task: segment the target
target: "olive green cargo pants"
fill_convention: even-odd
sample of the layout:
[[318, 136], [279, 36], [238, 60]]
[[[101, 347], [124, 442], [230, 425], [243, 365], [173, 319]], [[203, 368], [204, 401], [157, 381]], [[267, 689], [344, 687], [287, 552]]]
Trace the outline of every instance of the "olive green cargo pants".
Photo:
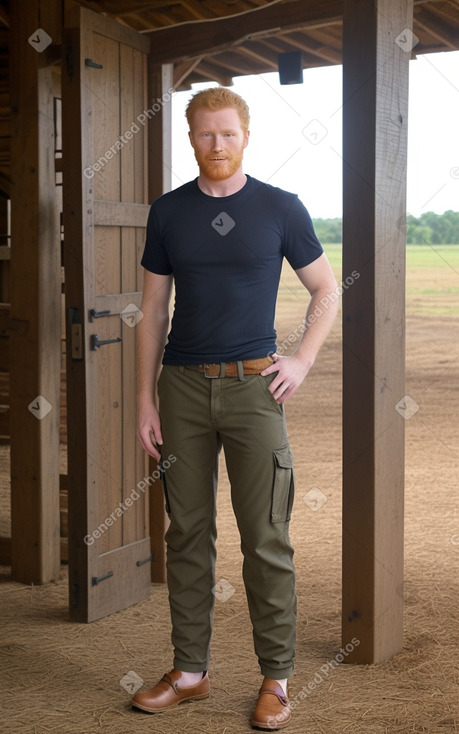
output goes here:
[[293, 458], [289, 447], [283, 407], [277, 403], [267, 388], [274, 376], [245, 375], [243, 379], [236, 377], [210, 378], [190, 367], [164, 366], [158, 382], [159, 404], [163, 437], [162, 456], [175, 455], [176, 461], [168, 466], [163, 475], [166, 505], [171, 524], [166, 532], [167, 554], [167, 572], [174, 652], [174, 666], [184, 671], [196, 672], [208, 669], [215, 594], [216, 526], [216, 503], [218, 456], [222, 445], [231, 486], [231, 499], [240, 534], [243, 559], [243, 576], [253, 630], [254, 644], [262, 675], [277, 679], [288, 677], [293, 671], [296, 613], [295, 575], [288, 529], [293, 497]]

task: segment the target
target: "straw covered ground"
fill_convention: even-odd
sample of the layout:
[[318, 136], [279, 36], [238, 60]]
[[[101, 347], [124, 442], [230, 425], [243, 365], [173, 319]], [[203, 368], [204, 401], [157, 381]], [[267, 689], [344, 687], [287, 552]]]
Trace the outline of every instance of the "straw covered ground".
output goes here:
[[[459, 645], [459, 518], [457, 498], [458, 457], [456, 427], [459, 408], [459, 341], [450, 311], [452, 302], [457, 309], [457, 269], [438, 262], [437, 270], [431, 265], [408, 269], [407, 393], [420, 408], [406, 423], [406, 571], [404, 647], [393, 659], [374, 666], [334, 665], [340, 648], [341, 470], [340, 328], [338, 322], [307, 380], [287, 408], [290, 441], [295, 455], [297, 491], [291, 529], [298, 579], [299, 604], [296, 671], [290, 682], [290, 697], [296, 704], [289, 734], [452, 734], [459, 731], [458, 659]], [[68, 622], [66, 567], [58, 581], [39, 587], [27, 587], [11, 581], [8, 568], [0, 568], [1, 672], [0, 731], [4, 734], [91, 734], [104, 731], [110, 734], [242, 734], [251, 731], [247, 721], [260, 684], [241, 576], [241, 559], [237, 531], [230, 504], [228, 484], [222, 461], [218, 511], [219, 534], [217, 578], [230, 583], [235, 591], [225, 602], [217, 599], [212, 650], [210, 698], [153, 716], [129, 710], [130, 693], [119, 683], [126, 674], [151, 686], [171, 665], [170, 628], [166, 587], [153, 584], [149, 600], [89, 625]], [[293, 275], [285, 274], [279, 302], [278, 327], [280, 342], [300, 324], [303, 308]], [[327, 497], [320, 509], [312, 509], [302, 498], [314, 486]], [[7, 482], [3, 471], [2, 522], [7, 523]], [[300, 692], [312, 681], [317, 684], [306, 696]], [[0, 447], [4, 470], [7, 463], [7, 449]]]

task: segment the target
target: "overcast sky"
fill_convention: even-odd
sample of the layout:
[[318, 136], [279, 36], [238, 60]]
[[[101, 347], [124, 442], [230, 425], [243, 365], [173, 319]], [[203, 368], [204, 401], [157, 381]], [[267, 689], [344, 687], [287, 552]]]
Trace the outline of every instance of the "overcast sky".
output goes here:
[[[342, 213], [342, 66], [304, 70], [304, 84], [280, 86], [277, 73], [235, 78], [232, 89], [247, 99], [251, 114], [251, 139], [245, 154], [244, 170], [259, 179], [299, 194], [313, 217], [340, 217]], [[410, 63], [409, 132], [407, 211], [417, 217], [424, 211], [444, 212], [449, 209], [459, 211], [459, 51], [437, 54], [421, 55]], [[192, 150], [189, 144], [184, 110], [192, 92], [210, 85], [193, 85], [192, 91], [176, 93], [173, 98], [173, 188], [197, 176], [197, 169]]]

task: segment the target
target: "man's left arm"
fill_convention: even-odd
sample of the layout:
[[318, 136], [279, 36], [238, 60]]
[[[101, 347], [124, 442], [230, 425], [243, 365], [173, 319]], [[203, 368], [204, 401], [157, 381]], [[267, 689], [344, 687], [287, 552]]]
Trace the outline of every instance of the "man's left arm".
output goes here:
[[322, 255], [310, 264], [295, 271], [301, 281], [311, 295], [306, 314], [305, 323], [305, 329], [298, 347], [291, 356], [273, 355], [274, 364], [263, 370], [262, 375], [268, 375], [274, 372], [278, 373], [268, 388], [279, 403], [285, 403], [294, 393], [303, 381], [314, 363], [316, 357], [330, 330], [338, 310], [337, 283], [326, 255]]

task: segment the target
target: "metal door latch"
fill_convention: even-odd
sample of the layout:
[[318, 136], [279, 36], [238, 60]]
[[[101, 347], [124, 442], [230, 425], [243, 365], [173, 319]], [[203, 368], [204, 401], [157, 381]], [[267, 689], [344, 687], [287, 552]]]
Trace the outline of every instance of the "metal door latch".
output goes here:
[[93, 308], [89, 310], [89, 321], [92, 322], [96, 319], [103, 317], [108, 316], [112, 313], [110, 312], [112, 311], [108, 310], [97, 311]]
[[109, 578], [113, 577], [114, 573], [113, 571], [109, 571], [104, 575], [100, 577], [92, 577], [92, 585], [97, 585], [101, 582]]
[[123, 341], [120, 337], [113, 339], [103, 340], [99, 340], [97, 334], [92, 334], [90, 337], [90, 349], [94, 351], [95, 350], [102, 346], [119, 342]]
[[97, 69], [102, 69], [104, 65], [100, 64], [99, 64], [93, 61], [89, 58], [85, 58], [85, 66]]
[[154, 553], [152, 553], [146, 558], [141, 560], [137, 560], [136, 562], [136, 566], [139, 567], [151, 561], [154, 557]]

